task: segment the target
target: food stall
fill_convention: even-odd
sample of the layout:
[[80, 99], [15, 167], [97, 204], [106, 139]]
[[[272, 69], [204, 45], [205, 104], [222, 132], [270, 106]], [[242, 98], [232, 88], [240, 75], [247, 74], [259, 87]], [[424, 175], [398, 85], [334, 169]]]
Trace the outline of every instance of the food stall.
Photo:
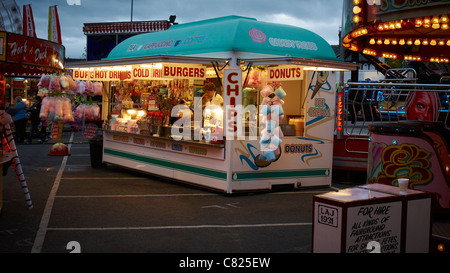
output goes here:
[[[46, 40], [41, 39], [4, 31], [0, 31], [0, 112], [1, 116], [0, 123], [2, 133], [3, 144], [0, 148], [0, 165], [12, 159], [13, 166], [25, 197], [28, 208], [33, 208], [33, 204], [29, 193], [25, 176], [20, 163], [20, 159], [12, 136], [12, 132], [10, 127], [11, 121], [10, 115], [3, 115], [7, 102], [13, 103], [13, 98], [19, 95], [25, 98], [30, 97], [31, 94], [27, 92], [29, 86], [33, 86], [37, 76], [48, 73], [61, 73], [64, 69], [64, 63], [65, 49], [63, 45]], [[2, 198], [2, 193], [0, 189], [0, 200]], [[9, 96], [5, 93], [9, 91]], [[0, 188], [2, 187], [0, 179]], [[0, 210], [2, 205], [0, 201]], [[1, 152], [5, 149], [5, 153]]]
[[5, 83], [5, 98], [12, 104], [14, 104], [14, 97], [21, 95], [24, 99], [31, 98], [34, 94], [29, 92], [38, 90], [36, 86], [39, 79], [40, 75], [48, 73], [60, 73], [64, 71], [64, 63], [65, 49], [63, 45], [46, 40], [17, 34], [4, 31], [0, 31], [0, 75]]
[[[319, 36], [307, 30], [297, 27], [261, 22], [252, 18], [230, 16], [172, 26], [167, 31], [138, 35], [126, 40], [114, 48], [105, 60], [71, 64], [74, 80], [103, 81], [108, 92], [104, 92], [102, 116], [105, 121], [103, 131], [103, 162], [120, 166], [230, 193], [241, 191], [270, 190], [275, 187], [288, 185], [294, 187], [331, 185], [333, 137], [335, 118], [336, 79], [342, 71], [357, 69], [357, 65], [343, 62], [337, 59], [330, 45]], [[206, 87], [207, 83], [214, 83], [216, 93], [224, 100], [221, 105], [208, 105]]]

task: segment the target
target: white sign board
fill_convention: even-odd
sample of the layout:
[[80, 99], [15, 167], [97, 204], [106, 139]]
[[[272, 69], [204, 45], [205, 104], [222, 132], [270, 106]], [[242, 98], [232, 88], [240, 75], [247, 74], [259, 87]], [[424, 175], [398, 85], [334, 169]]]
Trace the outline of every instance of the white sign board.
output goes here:
[[268, 72], [268, 80], [271, 81], [279, 81], [302, 80], [303, 78], [303, 68], [297, 65], [287, 65], [281, 66], [282, 65], [275, 67], [269, 67]]
[[402, 202], [391, 202], [389, 203], [381, 203], [364, 206], [350, 207], [347, 211], [347, 223], [346, 246], [346, 252], [350, 253], [371, 252], [367, 248], [367, 244], [372, 241], [376, 242], [379, 245], [381, 253], [400, 253], [401, 231], [401, 221], [402, 217], [401, 213], [402, 207]]
[[238, 122], [242, 119], [240, 115], [242, 115], [242, 71], [239, 69], [229, 69], [224, 71], [224, 82], [223, 89], [224, 101], [224, 132], [228, 139], [235, 139], [239, 136], [242, 136], [241, 127]]

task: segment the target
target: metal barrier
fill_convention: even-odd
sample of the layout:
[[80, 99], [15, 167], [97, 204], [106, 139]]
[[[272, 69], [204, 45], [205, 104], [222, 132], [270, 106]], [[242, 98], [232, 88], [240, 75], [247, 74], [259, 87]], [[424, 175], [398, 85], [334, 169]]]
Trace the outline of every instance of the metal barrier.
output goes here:
[[403, 82], [348, 82], [345, 88], [344, 99], [344, 117], [343, 127], [344, 135], [351, 136], [369, 136], [368, 124], [373, 123], [392, 122], [409, 119], [415, 119], [433, 121], [442, 121], [447, 129], [450, 129], [450, 121], [449, 114], [450, 84], [433, 84], [405, 83], [405, 79]]

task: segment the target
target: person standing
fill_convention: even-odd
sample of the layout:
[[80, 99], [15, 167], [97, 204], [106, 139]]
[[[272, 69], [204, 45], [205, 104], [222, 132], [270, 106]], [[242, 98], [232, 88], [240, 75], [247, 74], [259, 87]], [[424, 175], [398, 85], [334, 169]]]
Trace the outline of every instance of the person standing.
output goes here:
[[25, 102], [24, 103], [21, 96], [17, 96], [15, 99], [16, 103], [14, 106], [14, 116], [15, 138], [15, 142], [18, 143], [24, 143], [26, 132], [26, 128], [27, 118], [26, 120], [27, 106]]
[[39, 132], [38, 128], [41, 121], [40, 116], [39, 118], [40, 113], [42, 100], [41, 97], [37, 96], [34, 98], [34, 102], [30, 109], [30, 114], [31, 112], [30, 119], [31, 125], [29, 133], [28, 144], [31, 144], [32, 142], [33, 137], [35, 134], [40, 138], [41, 142], [45, 142], [45, 136], [44, 136]]
[[203, 102], [203, 107], [210, 106], [208, 105], [213, 105], [222, 106], [222, 105], [224, 101], [222, 96], [216, 92], [216, 87], [214, 83], [210, 82], [204, 85], [203, 90], [205, 93], [203, 97], [202, 96]]

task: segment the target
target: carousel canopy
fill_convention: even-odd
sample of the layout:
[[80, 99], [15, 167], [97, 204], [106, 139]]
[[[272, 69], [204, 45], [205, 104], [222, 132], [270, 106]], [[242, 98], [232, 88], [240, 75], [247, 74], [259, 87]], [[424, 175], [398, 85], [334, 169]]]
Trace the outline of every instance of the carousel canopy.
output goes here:
[[430, 1], [383, 0], [383, 1], [344, 0], [343, 17], [343, 46], [351, 50], [373, 56], [395, 59], [403, 59], [409, 61], [425, 61], [449, 63], [450, 59], [450, 0]]
[[235, 16], [228, 16], [213, 19], [171, 26], [167, 31], [137, 35], [122, 42], [113, 49], [106, 60], [161, 55], [186, 55], [206, 57], [212, 57], [211, 52], [216, 56], [222, 52], [226, 56], [230, 56], [229, 52], [235, 52], [250, 53], [255, 55], [246, 55], [246, 57], [268, 57], [283, 56], [312, 59], [331, 60], [337, 61], [334, 51], [326, 41], [317, 34], [302, 28], [285, 25], [261, 22], [251, 18]]

